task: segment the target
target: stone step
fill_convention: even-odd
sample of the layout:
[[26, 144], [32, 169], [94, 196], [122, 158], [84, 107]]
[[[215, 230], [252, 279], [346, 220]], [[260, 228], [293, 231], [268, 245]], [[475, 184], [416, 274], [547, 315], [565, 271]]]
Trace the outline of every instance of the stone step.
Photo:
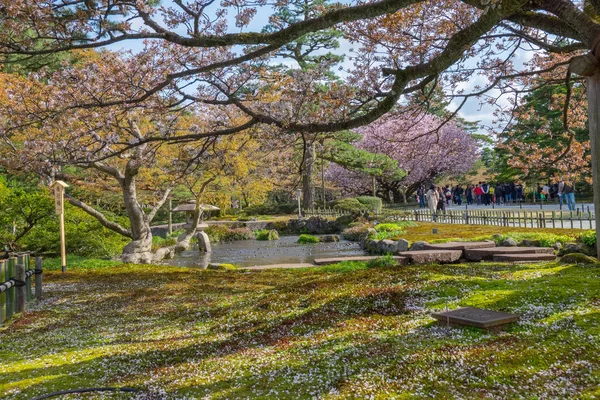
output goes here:
[[278, 264], [260, 265], [248, 267], [242, 267], [239, 269], [250, 270], [258, 270], [281, 269], [285, 269], [302, 268], [315, 267], [315, 265], [308, 263], [286, 263], [282, 264]]
[[[368, 261], [383, 257], [381, 256], [350, 256], [346, 257], [324, 258], [319, 259], [315, 259], [314, 262], [317, 265], [321, 265], [334, 264], [346, 261], [357, 261], [361, 262]], [[408, 258], [400, 256], [393, 256], [392, 258], [400, 265], [404, 265], [408, 264]]]
[[554, 255], [554, 248], [536, 247], [496, 247], [494, 248], [470, 249], [465, 250], [465, 258], [469, 261], [493, 260], [494, 255], [507, 254], [550, 254]]
[[491, 248], [496, 246], [493, 241], [484, 241], [482, 242], [451, 242], [432, 244], [427, 244], [423, 245], [423, 250], [462, 250], [484, 248]]
[[518, 321], [519, 317], [518, 315], [502, 312], [471, 307], [462, 308], [444, 312], [432, 313], [431, 315], [438, 320], [439, 325], [446, 325], [453, 326], [457, 325], [470, 326], [486, 329], [492, 329], [501, 327], [514, 322]]
[[417, 264], [442, 263], [450, 263], [458, 261], [462, 257], [463, 251], [461, 250], [420, 250], [418, 251], [410, 251], [398, 253], [398, 255], [409, 258], [412, 263]]
[[554, 254], [540, 253], [535, 253], [531, 254], [497, 254], [493, 256], [493, 261], [502, 262], [522, 262], [545, 261], [552, 261], [556, 260], [556, 256]]

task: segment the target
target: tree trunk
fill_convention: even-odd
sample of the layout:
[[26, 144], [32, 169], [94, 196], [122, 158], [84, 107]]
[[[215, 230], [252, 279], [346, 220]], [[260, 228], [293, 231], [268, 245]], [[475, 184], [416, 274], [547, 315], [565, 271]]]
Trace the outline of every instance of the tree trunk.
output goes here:
[[314, 183], [313, 178], [315, 159], [315, 144], [316, 143], [312, 142], [307, 145], [307, 149], [306, 153], [302, 177], [302, 188], [303, 194], [302, 207], [305, 209], [309, 209], [314, 208]]
[[[593, 197], [595, 216], [596, 232], [600, 226], [600, 163], [598, 159], [600, 156], [600, 123], [599, 119], [600, 113], [600, 71], [596, 70], [595, 74], [587, 77], [588, 116], [588, 121], [589, 125], [592, 165], [593, 189]], [[597, 234], [596, 248], [598, 257], [600, 257], [600, 235]]]
[[150, 224], [141, 206], [137, 200], [135, 177], [126, 177], [121, 183], [123, 194], [123, 198], [130, 224], [130, 229], [132, 237], [132, 241], [124, 247], [121, 258], [123, 262], [136, 264], [143, 263], [152, 263], [154, 259], [152, 252], [152, 233], [150, 228]]
[[406, 205], [408, 204], [407, 197], [407, 190], [405, 189], [403, 190], [399, 190], [399, 191], [401, 195], [403, 200], [403, 204]]

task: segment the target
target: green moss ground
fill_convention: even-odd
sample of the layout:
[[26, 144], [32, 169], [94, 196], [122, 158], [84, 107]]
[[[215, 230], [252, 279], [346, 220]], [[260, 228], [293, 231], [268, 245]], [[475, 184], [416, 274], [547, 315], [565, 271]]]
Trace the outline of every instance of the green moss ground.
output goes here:
[[[114, 386], [139, 387], [153, 393], [151, 399], [244, 398], [300, 399], [319, 398], [497, 398], [598, 398], [600, 394], [600, 268], [549, 263], [520, 265], [490, 264], [369, 268], [359, 262], [319, 268], [254, 272], [201, 270], [151, 266], [123, 266], [88, 269], [71, 268], [65, 275], [53, 270], [44, 275], [47, 299], [0, 329], [0, 399], [26, 399], [57, 390], [81, 387]], [[492, 334], [473, 329], [436, 327], [428, 313], [447, 307], [476, 306], [519, 313], [523, 319], [506, 333]]]

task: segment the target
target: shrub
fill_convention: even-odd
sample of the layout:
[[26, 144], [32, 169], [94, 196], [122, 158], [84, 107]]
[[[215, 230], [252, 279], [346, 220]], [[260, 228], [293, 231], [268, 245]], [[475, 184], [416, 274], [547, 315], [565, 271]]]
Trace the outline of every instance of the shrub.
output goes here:
[[368, 207], [370, 211], [372, 211], [376, 213], [380, 213], [382, 209], [383, 205], [382, 201], [380, 198], [372, 196], [358, 196], [360, 197], [356, 197], [356, 200], [362, 204]]
[[297, 213], [297, 203], [293, 202], [292, 203], [270, 204], [266, 204], [255, 206], [248, 207], [243, 210], [246, 215], [269, 215], [292, 214]]
[[596, 259], [581, 253], [572, 253], [564, 256], [560, 259], [560, 263], [565, 264], [582, 264], [587, 265], [592, 264], [596, 264], [599, 262]]
[[307, 234], [301, 234], [299, 237], [297, 242], [300, 244], [308, 244], [317, 243], [319, 242], [319, 238], [315, 236]]
[[362, 235], [363, 236], [367, 231], [367, 230], [370, 226], [367, 224], [360, 224], [347, 228], [342, 231], [342, 236], [345, 240], [354, 241], [359, 241]]
[[231, 228], [225, 225], [210, 225], [205, 231], [211, 241], [217, 242], [220, 241], [248, 240], [254, 238], [253, 232], [248, 228]]
[[385, 255], [368, 261], [367, 264], [367, 268], [373, 268], [390, 267], [395, 266], [397, 265], [397, 261], [393, 259], [394, 258], [390, 255]]
[[596, 231], [594, 230], [590, 230], [581, 234], [579, 240], [583, 243], [589, 246], [594, 247], [596, 246]]
[[277, 230], [271, 230], [264, 229], [260, 230], [254, 231], [254, 233], [256, 240], [279, 240], [279, 236]]
[[207, 269], [214, 270], [235, 270], [239, 269], [236, 265], [232, 264], [222, 263], [223, 264], [213, 265], [215, 264], [207, 266]]
[[358, 214], [370, 210], [367, 206], [361, 203], [355, 198], [347, 198], [343, 199], [336, 200], [330, 203], [330, 206], [335, 209], [348, 212], [355, 214]]

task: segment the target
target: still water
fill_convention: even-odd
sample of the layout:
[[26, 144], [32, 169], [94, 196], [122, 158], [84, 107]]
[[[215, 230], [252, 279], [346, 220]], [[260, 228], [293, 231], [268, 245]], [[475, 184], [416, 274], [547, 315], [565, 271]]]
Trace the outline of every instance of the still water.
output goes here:
[[248, 240], [212, 243], [212, 253], [200, 254], [197, 249], [193, 249], [179, 253], [174, 259], [164, 261], [170, 265], [205, 268], [210, 263], [224, 263], [235, 264], [242, 267], [261, 265], [289, 263], [312, 263], [315, 258], [322, 258], [364, 255], [364, 251], [360, 247], [358, 243], [341, 240], [341, 242], [308, 244], [297, 244], [298, 236], [282, 236], [276, 241], [264, 241]]

